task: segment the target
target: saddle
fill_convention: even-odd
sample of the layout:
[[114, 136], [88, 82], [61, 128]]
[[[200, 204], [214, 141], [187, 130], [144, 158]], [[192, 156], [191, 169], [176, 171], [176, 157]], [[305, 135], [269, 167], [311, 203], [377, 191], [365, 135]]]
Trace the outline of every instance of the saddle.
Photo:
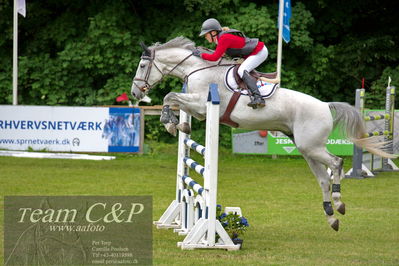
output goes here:
[[[255, 70], [252, 70], [249, 74], [253, 77], [267, 82], [274, 83], [280, 83], [278, 82], [280, 81], [276, 80], [277, 76], [277, 72], [267, 73], [259, 72]], [[235, 80], [240, 88], [243, 90], [248, 90], [246, 83], [244, 82], [238, 74], [238, 69], [240, 66], [241, 65], [236, 65], [233, 69], [233, 73]]]
[[[220, 118], [220, 123], [231, 126], [236, 128], [239, 127], [239, 124], [231, 120], [230, 116], [235, 106], [241, 95], [240, 91], [235, 91], [231, 97], [225, 112], [224, 113]], [[254, 70], [250, 72], [251, 76], [257, 79], [271, 83], [279, 83], [279, 80], [275, 79], [277, 78], [277, 72], [269, 73], [264, 73]], [[241, 90], [246, 90], [250, 92], [248, 89], [246, 84], [241, 78], [238, 74], [238, 68], [240, 67], [240, 63], [233, 68], [233, 74], [236, 82]]]

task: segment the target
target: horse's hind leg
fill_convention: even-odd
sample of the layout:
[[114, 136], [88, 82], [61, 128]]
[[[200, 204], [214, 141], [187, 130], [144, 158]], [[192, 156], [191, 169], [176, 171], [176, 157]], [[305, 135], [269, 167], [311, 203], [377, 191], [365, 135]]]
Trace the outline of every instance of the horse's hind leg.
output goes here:
[[333, 176], [333, 195], [334, 204], [338, 212], [345, 213], [345, 205], [341, 202], [340, 183], [340, 178], [342, 174], [342, 166], [343, 162], [341, 158], [335, 156], [328, 153], [325, 144], [332, 129], [333, 121], [328, 109], [323, 116], [323, 112], [318, 113], [318, 119], [308, 120], [308, 123], [297, 124], [294, 131], [295, 142], [298, 149], [304, 156], [313, 172], [316, 176], [322, 189], [323, 195], [323, 205], [325, 213], [326, 213], [328, 222], [334, 230], [338, 230], [339, 222], [333, 216], [334, 212], [331, 204], [330, 185], [330, 177], [327, 172], [326, 167], [328, 167], [332, 170]]
[[343, 159], [329, 153], [329, 154], [332, 158], [332, 162], [329, 166], [332, 171], [333, 175], [332, 194], [332, 196], [336, 210], [340, 213], [344, 215], [345, 213], [345, 205], [341, 200], [341, 192], [340, 181], [343, 177], [344, 176], [343, 165]]
[[332, 198], [334, 202], [334, 205], [337, 211], [342, 214], [345, 214], [345, 204], [341, 200], [341, 190], [340, 181], [344, 174], [343, 169], [343, 159], [331, 154], [327, 151], [325, 147], [320, 147], [320, 148], [312, 150], [310, 154], [312, 159], [316, 160], [324, 165], [328, 166], [331, 170], [333, 175], [332, 194]]
[[323, 199], [323, 207], [327, 220], [329, 224], [334, 230], [338, 231], [339, 227], [339, 220], [334, 217], [334, 212], [331, 204], [330, 191], [330, 178], [326, 170], [326, 167], [321, 163], [307, 155], [303, 155], [316, 178], [317, 178], [322, 191]]

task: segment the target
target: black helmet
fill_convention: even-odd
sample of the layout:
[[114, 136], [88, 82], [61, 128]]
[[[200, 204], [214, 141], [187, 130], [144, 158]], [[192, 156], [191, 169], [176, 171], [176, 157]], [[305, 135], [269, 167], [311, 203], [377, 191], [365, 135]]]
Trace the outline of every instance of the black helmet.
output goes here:
[[214, 30], [217, 31], [222, 31], [222, 28], [218, 20], [217, 20], [213, 18], [208, 18], [210, 19], [205, 20], [202, 25], [201, 32], [199, 35], [200, 36], [202, 36], [209, 32]]

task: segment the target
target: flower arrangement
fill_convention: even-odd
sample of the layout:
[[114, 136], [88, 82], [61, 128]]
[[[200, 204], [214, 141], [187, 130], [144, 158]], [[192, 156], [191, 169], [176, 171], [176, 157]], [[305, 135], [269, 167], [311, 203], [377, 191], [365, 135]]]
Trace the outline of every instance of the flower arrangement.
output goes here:
[[240, 216], [236, 213], [228, 212], [230, 213], [222, 213], [222, 207], [221, 205], [217, 205], [216, 212], [216, 216], [228, 234], [235, 244], [239, 243], [242, 244], [242, 239], [239, 239], [238, 236], [243, 235], [249, 225], [248, 221], [245, 217], [241, 216]]

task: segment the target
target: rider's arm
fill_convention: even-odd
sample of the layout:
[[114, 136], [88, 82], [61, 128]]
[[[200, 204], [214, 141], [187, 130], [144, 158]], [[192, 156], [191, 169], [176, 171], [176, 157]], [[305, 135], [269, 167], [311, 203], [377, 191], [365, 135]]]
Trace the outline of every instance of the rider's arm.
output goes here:
[[201, 56], [203, 59], [211, 61], [216, 61], [220, 59], [228, 48], [230, 47], [230, 42], [232, 41], [224, 36], [228, 34], [224, 34], [218, 41], [218, 44], [213, 54], [202, 53]]

